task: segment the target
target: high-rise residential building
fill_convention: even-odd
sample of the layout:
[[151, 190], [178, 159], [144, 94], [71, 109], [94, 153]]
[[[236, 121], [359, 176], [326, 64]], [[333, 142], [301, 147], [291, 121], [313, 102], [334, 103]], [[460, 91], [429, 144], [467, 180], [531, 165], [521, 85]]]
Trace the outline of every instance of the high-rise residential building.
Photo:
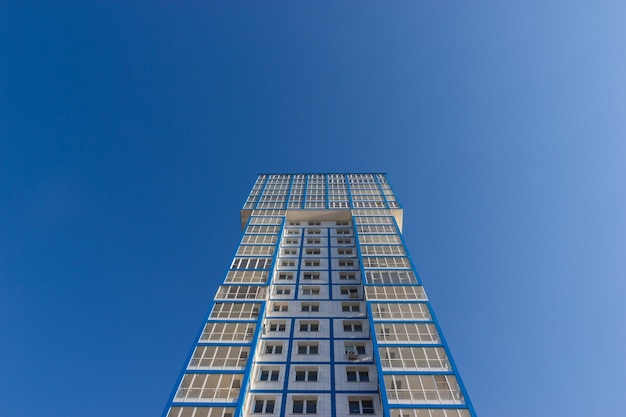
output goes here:
[[402, 237], [403, 210], [384, 174], [261, 174], [257, 179], [241, 211], [242, 238], [229, 270], [214, 299], [205, 322], [164, 412], [166, 417], [297, 417], [310, 414], [331, 417], [345, 417], [365, 414], [383, 417], [469, 417], [475, 414]]

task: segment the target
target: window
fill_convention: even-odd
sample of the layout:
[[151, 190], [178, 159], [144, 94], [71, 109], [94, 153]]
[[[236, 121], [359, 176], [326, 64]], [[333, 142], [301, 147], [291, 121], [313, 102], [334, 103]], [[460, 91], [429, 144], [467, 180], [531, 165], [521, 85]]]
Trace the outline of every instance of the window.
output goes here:
[[316, 238], [311, 238], [306, 240], [307, 244], [320, 244], [321, 242], [321, 240]]
[[364, 267], [369, 268], [410, 268], [410, 263], [407, 257], [363, 257], [363, 263]]
[[242, 242], [242, 244], [269, 244], [273, 245], [276, 241], [276, 236], [266, 235], [244, 235]]
[[321, 254], [321, 250], [318, 248], [309, 248], [311, 249], [306, 249], [306, 255], [317, 255]]
[[267, 269], [271, 264], [271, 258], [235, 258], [231, 266], [231, 269]]
[[200, 340], [204, 342], [209, 341], [214, 341], [218, 342], [221, 341], [226, 342], [230, 341], [237, 342], [250, 341], [254, 335], [255, 327], [252, 323], [207, 323], [200, 338]]
[[317, 368], [312, 368], [296, 367], [295, 376], [295, 381], [316, 382], [318, 381], [318, 372]]
[[363, 344], [358, 344], [354, 345], [346, 344], [345, 347], [345, 352], [347, 355], [358, 354], [365, 354], [365, 345]]
[[259, 380], [262, 381], [278, 381], [279, 379], [279, 370], [277, 369], [261, 369], [261, 370], [259, 374]]
[[320, 265], [320, 261], [318, 260], [305, 260], [305, 264], [304, 262], [305, 267], [319, 267]]
[[285, 244], [294, 245], [299, 244], [299, 240], [297, 239], [285, 239]]
[[399, 323], [395, 324], [391, 323], [379, 324], [375, 324], [375, 329], [378, 340], [382, 341], [383, 340], [389, 343], [405, 343], [409, 342], [414, 343], [437, 343], [439, 339], [437, 332], [433, 324], [427, 323], [410, 323]]
[[352, 280], [356, 279], [356, 274], [352, 273], [340, 273], [339, 275], [339, 279], [342, 280]]
[[284, 322], [270, 322], [269, 326], [269, 330], [272, 331], [278, 331], [283, 332], [281, 331], [286, 331], [286, 323]]
[[448, 360], [444, 349], [437, 347], [384, 347], [379, 349], [379, 355], [383, 368], [395, 368], [399, 369], [418, 368], [418, 370], [428, 369], [429, 370], [450, 370], [450, 364]]
[[294, 267], [295, 265], [295, 261], [288, 260], [284, 260], [281, 262], [281, 266], [286, 267]]
[[321, 224], [321, 222], [319, 221], [310, 221], [309, 220], [308, 225], [313, 226], [320, 226]]
[[370, 381], [369, 377], [369, 373], [368, 369], [364, 368], [347, 368], [347, 382], [368, 382]]
[[211, 313], [211, 318], [226, 319], [255, 319], [258, 317], [259, 309], [259, 305], [250, 303], [216, 303]]
[[258, 399], [260, 400], [255, 400], [253, 411], [253, 413], [259, 413], [270, 414], [274, 413], [275, 401], [276, 400], [264, 399]]
[[308, 229], [307, 232], [307, 234], [317, 234], [317, 235], [321, 234], [321, 230], [319, 229]]
[[226, 285], [220, 286], [220, 287], [216, 296], [216, 299], [260, 299], [265, 298], [265, 288], [257, 286], [238, 285], [234, 286]]
[[270, 414], [274, 413], [275, 404], [275, 400], [256, 400], [255, 402], [254, 413], [263, 413]]
[[374, 319], [423, 320], [429, 320], [431, 317], [427, 305], [424, 303], [376, 303], [372, 305]]
[[244, 255], [242, 256], [251, 255], [263, 255], [272, 256], [274, 252], [274, 246], [248, 245], [244, 245], [242, 244], [237, 251], [237, 255]]
[[338, 261], [338, 265], [341, 267], [350, 267], [354, 266], [354, 261], [352, 260], [341, 259]]
[[197, 374], [186, 374], [176, 394], [177, 401], [202, 402], [223, 401], [227, 402], [236, 401], [240, 393], [241, 381], [242, 375]]
[[276, 287], [275, 294], [278, 295], [289, 295], [291, 291], [290, 288], [286, 287], [278, 287], [277, 289]]
[[302, 306], [302, 311], [305, 312], [318, 312], [320, 311], [320, 307], [319, 304], [303, 303]]
[[299, 343], [298, 346], [298, 354], [301, 355], [315, 355], [319, 354], [319, 345], [316, 343]]
[[293, 280], [293, 274], [291, 273], [280, 273], [278, 277], [279, 280]]
[[349, 410], [350, 414], [374, 414], [373, 400], [354, 400], [349, 398]]
[[348, 235], [352, 232], [351, 231], [350, 229], [337, 229], [336, 232], [336, 234], [341, 235]]
[[358, 288], [356, 287], [341, 287], [340, 290], [340, 294], [349, 296], [351, 298], [358, 298]]
[[289, 222], [289, 225], [292, 226], [299, 226], [300, 224], [300, 222]]
[[387, 299], [406, 300], [424, 300], [427, 298], [422, 287], [420, 286], [393, 286], [387, 285], [385, 286], [369, 286], [366, 290], [369, 299], [378, 299], [383, 300]]
[[303, 287], [303, 295], [320, 295], [320, 288], [318, 287]]
[[265, 349], [265, 354], [282, 354], [283, 350], [283, 348], [282, 344], [266, 344]]
[[359, 312], [360, 310], [360, 305], [358, 304], [351, 304], [343, 303], [342, 306], [342, 312]]
[[405, 256], [406, 253], [402, 245], [382, 245], [378, 246], [372, 245], [364, 245], [360, 247], [363, 255], [394, 255]]
[[449, 403], [451, 401], [458, 404], [462, 403], [463, 399], [456, 378], [452, 375], [385, 375], [384, 379], [387, 390], [387, 394], [389, 398], [398, 398], [420, 400], [428, 398], [435, 403], [445, 401]]
[[341, 255], [351, 255], [353, 254], [353, 250], [348, 248], [339, 248], [338, 250], [338, 254]]
[[320, 278], [320, 274], [318, 273], [304, 273], [303, 275], [303, 279], [306, 280], [319, 280]]
[[189, 363], [189, 367], [198, 369], [237, 368], [244, 368], [247, 362], [250, 348], [242, 346], [198, 346], [194, 351], [193, 355]]
[[299, 230], [293, 229], [289, 230], [287, 230], [287, 234], [290, 235], [295, 235], [300, 234]]
[[297, 254], [297, 250], [295, 249], [283, 249], [283, 255], [295, 255]]
[[408, 270], [388, 271], [369, 270], [366, 274], [367, 282], [373, 284], [417, 284], [417, 280], [415, 275], [412, 271]]
[[336, 221], [336, 225], [339, 226], [347, 226], [350, 224], [346, 221]]
[[351, 244], [352, 242], [352, 240], [348, 238], [338, 238], [337, 240], [337, 244]]
[[319, 331], [319, 323], [318, 321], [310, 322], [301, 321], [300, 324], [300, 331], [307, 332], [315, 332]]
[[273, 304], [272, 311], [275, 312], [287, 312], [288, 310], [288, 304]]
[[317, 399], [294, 399], [293, 404], [293, 414], [313, 414], [317, 413]]
[[230, 283], [244, 283], [248, 284], [257, 283], [266, 283], [268, 276], [268, 271], [262, 271], [254, 270], [256, 271], [246, 270], [230, 270], [227, 274], [225, 282]]
[[363, 331], [363, 329], [362, 322], [354, 322], [344, 321], [343, 324], [343, 330], [347, 332], [359, 332]]

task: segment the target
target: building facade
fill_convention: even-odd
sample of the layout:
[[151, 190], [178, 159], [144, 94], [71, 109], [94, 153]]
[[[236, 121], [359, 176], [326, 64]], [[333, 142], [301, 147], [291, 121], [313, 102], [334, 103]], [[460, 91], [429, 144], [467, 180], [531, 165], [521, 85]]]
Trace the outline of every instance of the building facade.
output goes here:
[[214, 299], [205, 323], [164, 412], [164, 417], [299, 417], [304, 414], [344, 417], [366, 414], [383, 417], [469, 417], [475, 414], [401, 235], [403, 212], [385, 174], [261, 174], [257, 179], [241, 211], [242, 239], [228, 272]]

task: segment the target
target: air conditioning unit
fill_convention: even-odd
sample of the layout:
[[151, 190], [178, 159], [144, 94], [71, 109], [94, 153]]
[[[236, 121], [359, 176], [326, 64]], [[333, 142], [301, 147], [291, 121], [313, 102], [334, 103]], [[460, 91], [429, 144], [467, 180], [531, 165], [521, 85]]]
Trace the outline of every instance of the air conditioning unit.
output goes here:
[[346, 353], [348, 359], [350, 360], [354, 360], [358, 359], [358, 352], [355, 350], [347, 350]]

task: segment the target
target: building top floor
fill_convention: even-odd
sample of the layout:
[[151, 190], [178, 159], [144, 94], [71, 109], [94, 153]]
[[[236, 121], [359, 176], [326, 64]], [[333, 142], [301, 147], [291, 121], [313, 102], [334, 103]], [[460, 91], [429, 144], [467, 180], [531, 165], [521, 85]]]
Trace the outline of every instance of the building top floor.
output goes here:
[[303, 174], [259, 174], [242, 208], [241, 213], [242, 222], [248, 219], [254, 210], [286, 210], [299, 219], [315, 218], [320, 216], [322, 211], [345, 211], [339, 217], [345, 216], [345, 212], [352, 210], [391, 210], [401, 226], [402, 208], [389, 182], [385, 173], [313, 173]]

